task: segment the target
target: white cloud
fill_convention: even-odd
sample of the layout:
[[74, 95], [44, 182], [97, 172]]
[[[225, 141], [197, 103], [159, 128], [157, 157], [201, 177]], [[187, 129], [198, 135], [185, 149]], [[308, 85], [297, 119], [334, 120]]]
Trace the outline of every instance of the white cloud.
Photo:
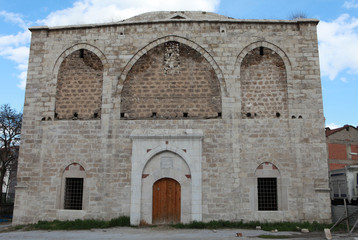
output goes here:
[[3, 48], [7, 46], [19, 46], [28, 44], [30, 41], [31, 35], [30, 31], [26, 30], [22, 32], [19, 32], [15, 35], [8, 35], [0, 36], [0, 48]]
[[0, 48], [0, 56], [2, 56], [15, 62], [18, 64], [18, 68], [24, 70], [27, 64], [29, 53], [29, 48], [25, 46], [21, 46], [19, 47], [14, 47], [16, 48], [10, 47]]
[[20, 14], [7, 12], [5, 11], [0, 11], [0, 16], [2, 16], [7, 21], [15, 23], [15, 24], [24, 29], [27, 29], [29, 23], [26, 23], [23, 19], [23, 18]]
[[358, 19], [347, 14], [343, 14], [338, 18], [331, 22], [321, 21], [318, 26], [318, 35], [320, 56], [320, 60], [322, 76], [328, 76], [331, 80], [335, 79], [340, 72], [345, 71], [351, 74], [358, 74], [358, 56], [357, 52], [358, 46]]
[[0, 57], [2, 57], [13, 61], [17, 64], [17, 68], [22, 72], [17, 76], [21, 82], [17, 86], [22, 89], [25, 89], [27, 71], [29, 52], [29, 48], [28, 46], [30, 42], [31, 34], [27, 28], [29, 24], [22, 19], [21, 15], [15, 13], [11, 13], [4, 11], [0, 11], [0, 17], [3, 17], [6, 21], [13, 22], [24, 30], [16, 34], [12, 34], [8, 35], [0, 36]]
[[219, 4], [220, 0], [172, 0], [150, 0], [146, 1], [140, 0], [81, 0], [74, 2], [73, 7], [53, 12], [44, 19], [37, 21], [38, 24], [53, 26], [76, 24], [95, 23], [109, 22], [122, 20], [146, 12], [153, 11], [176, 10], [192, 10], [215, 11], [215, 10]]
[[334, 129], [342, 127], [343, 126], [338, 125], [334, 123], [329, 123], [331, 124], [326, 124], [326, 127], [329, 127], [330, 129]]
[[27, 71], [25, 71], [21, 72], [18, 76], [19, 79], [21, 79], [20, 83], [16, 86], [18, 87], [19, 87], [19, 88], [24, 90], [26, 86], [27, 75]]
[[346, 77], [341, 77], [340, 80], [345, 83], [348, 83], [348, 81]]
[[358, 8], [358, 2], [356, 0], [352, 0], [350, 1], [345, 1], [343, 7], [348, 8], [346, 9], [354, 8]]

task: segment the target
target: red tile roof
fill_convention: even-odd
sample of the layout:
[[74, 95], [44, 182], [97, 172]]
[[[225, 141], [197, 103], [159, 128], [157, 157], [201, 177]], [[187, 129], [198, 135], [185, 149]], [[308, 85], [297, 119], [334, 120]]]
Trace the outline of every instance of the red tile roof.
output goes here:
[[330, 136], [331, 135], [344, 129], [349, 129], [347, 128], [351, 127], [356, 130], [358, 131], [358, 128], [351, 125], [344, 125], [344, 126], [339, 128], [333, 129], [331, 129], [328, 127], [325, 128], [326, 132], [325, 130], [326, 137]]

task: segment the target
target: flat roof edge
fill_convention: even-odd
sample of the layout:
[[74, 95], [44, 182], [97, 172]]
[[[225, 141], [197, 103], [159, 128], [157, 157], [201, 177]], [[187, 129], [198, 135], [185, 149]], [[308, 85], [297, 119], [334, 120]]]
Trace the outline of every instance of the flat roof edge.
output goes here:
[[304, 23], [308, 24], [309, 23], [318, 24], [320, 20], [316, 19], [309, 19], [287, 20], [283, 20], [261, 19], [219, 19], [215, 20], [201, 19], [203, 20], [197, 19], [160, 19], [162, 20], [146, 21], [123, 21], [106, 23], [88, 24], [71, 25], [63, 26], [56, 26], [52, 27], [44, 26], [34, 26], [29, 28], [30, 31], [45, 30], [61, 30], [68, 29], [89, 28], [108, 27], [115, 26], [136, 25], [149, 24], [170, 23], [175, 22], [190, 23], [194, 22], [203, 23], [249, 23], [256, 24], [254, 23], [269, 24], [297, 24]]

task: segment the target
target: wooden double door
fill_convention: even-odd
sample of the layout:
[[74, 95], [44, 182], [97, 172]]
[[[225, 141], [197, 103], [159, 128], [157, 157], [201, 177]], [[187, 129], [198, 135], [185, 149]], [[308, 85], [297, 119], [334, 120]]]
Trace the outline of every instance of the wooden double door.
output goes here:
[[152, 221], [153, 224], [161, 224], [176, 223], [180, 222], [181, 208], [181, 187], [179, 183], [175, 180], [170, 178], [163, 178], [153, 183], [153, 198]]

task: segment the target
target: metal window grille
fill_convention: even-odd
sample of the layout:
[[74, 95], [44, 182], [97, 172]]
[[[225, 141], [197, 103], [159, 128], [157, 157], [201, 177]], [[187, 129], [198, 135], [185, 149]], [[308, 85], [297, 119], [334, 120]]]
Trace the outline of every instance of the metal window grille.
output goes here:
[[78, 210], [82, 210], [83, 189], [83, 178], [66, 178], [65, 188], [65, 192], [64, 207], [66, 209]]
[[278, 210], [277, 197], [277, 179], [275, 178], [258, 178], [258, 186], [257, 184], [258, 190], [258, 210], [261, 211], [267, 211]]

